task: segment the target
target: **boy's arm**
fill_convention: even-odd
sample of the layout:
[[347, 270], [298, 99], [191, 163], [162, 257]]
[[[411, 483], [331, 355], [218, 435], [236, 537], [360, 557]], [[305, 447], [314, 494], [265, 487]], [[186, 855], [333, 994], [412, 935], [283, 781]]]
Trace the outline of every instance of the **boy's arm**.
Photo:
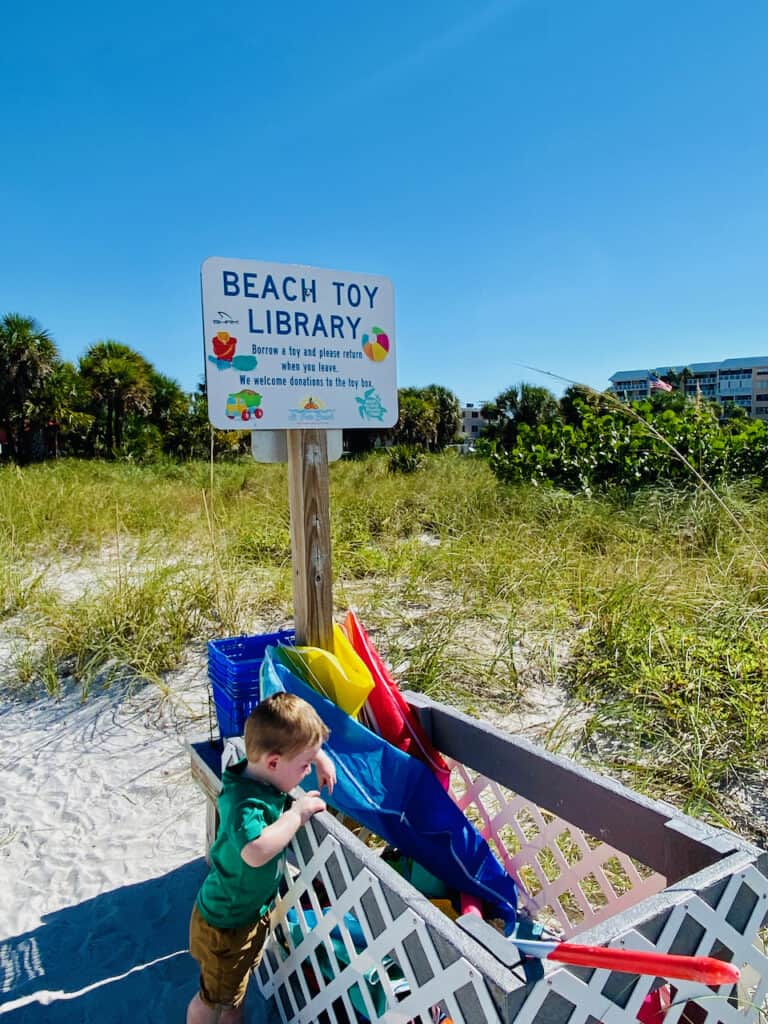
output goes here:
[[332, 761], [326, 752], [321, 749], [314, 761], [319, 785], [320, 789], [327, 788], [329, 793], [332, 794], [336, 780], [336, 770]]
[[313, 814], [326, 809], [326, 805], [318, 791], [303, 793], [293, 802], [292, 806], [285, 810], [275, 822], [265, 828], [257, 838], [244, 845], [241, 850], [241, 857], [251, 867], [261, 867], [281, 852], [290, 842], [298, 830]]

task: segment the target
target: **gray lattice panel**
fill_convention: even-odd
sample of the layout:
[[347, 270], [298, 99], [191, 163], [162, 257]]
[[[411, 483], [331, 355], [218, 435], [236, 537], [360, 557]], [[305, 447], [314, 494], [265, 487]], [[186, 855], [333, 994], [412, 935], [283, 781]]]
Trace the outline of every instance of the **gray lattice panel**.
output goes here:
[[543, 810], [507, 788], [450, 759], [452, 766], [451, 791], [458, 806], [473, 821], [509, 874], [517, 879], [521, 892], [521, 901], [532, 915], [557, 930], [565, 938], [633, 906], [646, 897], [664, 889], [666, 880], [663, 876], [638, 864], [620, 850], [587, 834], [569, 821]]
[[[757, 1019], [768, 988], [768, 959], [756, 936], [768, 908], [768, 879], [750, 861], [749, 853], [736, 853], [717, 866], [691, 878], [689, 887], [679, 885], [593, 931], [579, 935], [579, 941], [623, 948], [693, 955], [710, 955], [733, 961], [742, 969], [742, 978], [736, 989], [726, 985], [714, 990], [698, 983], [677, 981], [671, 983], [672, 1003], [664, 1018], [665, 1024], [705, 1024], [734, 1024]], [[608, 1024], [626, 1024], [635, 1019], [645, 997], [659, 984], [659, 979], [595, 970], [558, 968], [547, 972], [546, 982], [532, 986], [516, 1017], [517, 1024], [543, 1024], [544, 1020], [584, 1024], [596, 1020]]]
[[[456, 1022], [473, 1021], [503, 1022], [508, 1019], [508, 993], [523, 984], [513, 971], [506, 969], [434, 907], [376, 855], [328, 814], [313, 819], [292, 847], [291, 863], [286, 867], [284, 893], [277, 901], [273, 917], [274, 935], [257, 974], [263, 993], [275, 997], [282, 1020], [306, 1024], [327, 1018], [329, 1022], [357, 1021], [351, 992], [355, 988], [369, 1019], [405, 1023], [419, 1018], [425, 1024], [431, 1022], [431, 1008], [440, 1003]], [[323, 963], [337, 963], [330, 935], [333, 928], [338, 928], [349, 963], [331, 979], [323, 978]], [[389, 1009], [378, 1016], [363, 976], [372, 969], [378, 972]], [[357, 953], [343, 915], [352, 914], [360, 924], [366, 941], [365, 950]], [[303, 937], [296, 945], [286, 924], [287, 911], [293, 910], [303, 922]], [[381, 964], [390, 961], [400, 969], [407, 992], [398, 992]], [[313, 909], [320, 922], [312, 929], [304, 920], [304, 910]], [[324, 914], [318, 891], [331, 898]]]
[[[768, 915], [768, 855], [732, 833], [703, 824], [658, 801], [652, 801], [574, 764], [411, 693], [407, 697], [422, 710], [423, 721], [435, 742], [448, 757], [462, 762], [453, 772], [459, 806], [475, 810], [476, 823], [512, 874], [522, 865], [536, 864], [541, 893], [530, 901], [536, 910], [555, 893], [574, 888], [606, 857], [617, 857], [628, 878], [628, 891], [617, 895], [608, 888], [608, 906], [594, 910], [583, 898], [584, 921], [577, 927], [557, 914], [566, 934], [583, 943], [711, 956], [737, 963], [743, 974], [737, 990], [714, 990], [695, 983], [675, 982], [673, 1006], [667, 1011], [665, 1022], [743, 1021], [756, 1020], [768, 997], [768, 958], [758, 934]], [[605, 1023], [634, 1021], [641, 1003], [660, 980], [608, 972], [558, 968], [549, 963], [546, 979], [529, 987], [514, 1016], [519, 1023], [566, 1020], [572, 1024], [597, 1020]], [[578, 855], [575, 863], [567, 863], [553, 839], [566, 827]], [[556, 878], [546, 877], [537, 858], [545, 850]], [[513, 829], [514, 849], [504, 847], [504, 828]], [[640, 874], [633, 859], [641, 860], [648, 870]], [[526, 828], [520, 828], [519, 813], [527, 815]]]
[[[358, 1021], [349, 993], [356, 984], [370, 1019], [405, 1023], [418, 1018], [428, 1024], [430, 1007], [439, 1002], [457, 1024], [515, 1021], [519, 1024], [631, 1024], [642, 1002], [660, 980], [612, 972], [559, 967], [549, 962], [544, 980], [526, 985], [522, 973], [505, 969], [334, 820], [324, 815], [314, 821], [294, 847], [294, 861], [286, 872], [286, 891], [274, 908], [278, 935], [288, 909], [300, 908], [302, 898], [320, 915], [322, 907], [312, 882], [318, 881], [331, 898], [331, 909], [297, 946], [289, 941], [287, 952], [274, 940], [258, 977], [265, 995], [275, 995], [282, 1019], [302, 1024], [323, 1020], [337, 1024]], [[747, 847], [579, 936], [581, 942], [669, 952], [715, 956], [732, 960], [742, 968], [743, 983], [736, 992], [685, 982], [674, 982], [673, 1002], [664, 1019], [669, 1024], [737, 1023], [755, 1020], [768, 992], [768, 959], [754, 942], [768, 911], [768, 878], [755, 867], [754, 849]], [[390, 982], [381, 976], [390, 1009], [378, 1017], [363, 982], [363, 974], [389, 957], [401, 967], [411, 994], [400, 1002]], [[340, 928], [351, 964], [312, 993], [302, 963], [316, 979], [323, 976], [317, 952], [322, 949], [333, 963], [335, 955], [328, 936], [335, 925]], [[356, 954], [343, 917], [350, 912], [360, 921], [367, 943], [366, 951]]]

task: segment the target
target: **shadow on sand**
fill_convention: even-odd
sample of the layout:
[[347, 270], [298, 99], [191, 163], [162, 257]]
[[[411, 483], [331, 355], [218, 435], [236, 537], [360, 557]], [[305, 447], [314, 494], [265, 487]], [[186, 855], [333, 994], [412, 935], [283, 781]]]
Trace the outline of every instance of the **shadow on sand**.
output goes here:
[[[183, 1022], [188, 1001], [197, 989], [197, 965], [187, 952], [189, 914], [198, 887], [207, 869], [202, 857], [160, 877], [117, 889], [45, 916], [39, 928], [18, 936], [0, 939], [0, 1016], [10, 1024], [97, 1024], [135, 1024], [139, 1021]], [[247, 1005], [247, 1024], [267, 1024], [278, 1020], [251, 983]]]

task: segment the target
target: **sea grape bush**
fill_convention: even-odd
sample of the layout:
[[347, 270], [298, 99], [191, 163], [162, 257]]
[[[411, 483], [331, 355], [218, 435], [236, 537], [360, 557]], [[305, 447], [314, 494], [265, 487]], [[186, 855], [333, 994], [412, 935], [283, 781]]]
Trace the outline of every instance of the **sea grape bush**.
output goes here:
[[580, 415], [574, 423], [559, 418], [533, 425], [520, 424], [511, 447], [493, 444], [489, 456], [492, 470], [499, 479], [511, 483], [548, 483], [570, 491], [588, 493], [615, 487], [628, 491], [661, 483], [690, 483], [698, 475], [712, 485], [750, 478], [764, 488], [768, 482], [768, 428], [763, 421], [744, 418], [721, 421], [717, 416], [717, 406], [689, 401], [680, 408], [663, 407], [646, 400], [626, 407], [614, 402], [607, 408], [596, 408], [591, 404], [577, 402]]

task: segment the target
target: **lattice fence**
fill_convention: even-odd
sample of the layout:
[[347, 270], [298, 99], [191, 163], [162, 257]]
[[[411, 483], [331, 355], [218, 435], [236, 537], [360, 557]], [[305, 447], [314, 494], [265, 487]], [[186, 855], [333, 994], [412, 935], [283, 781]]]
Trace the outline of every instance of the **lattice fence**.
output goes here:
[[539, 920], [568, 938], [576, 932], [595, 925], [664, 889], [665, 878], [620, 851], [518, 795], [452, 760], [451, 791], [457, 804], [480, 831], [509, 874], [517, 880], [522, 890], [521, 903]]
[[[431, 1024], [444, 1013], [456, 1022], [502, 1022], [496, 1001], [514, 978], [511, 972], [495, 965], [478, 947], [476, 963], [462, 954], [461, 946], [475, 945], [469, 938], [456, 943], [450, 932], [458, 929], [341, 825], [327, 818], [311, 820], [292, 846], [293, 862], [286, 868], [284, 887], [273, 914], [274, 936], [257, 972], [263, 994], [275, 997], [282, 1020], [303, 1024], [351, 1024], [360, 1020]], [[387, 882], [380, 875], [392, 875]]]
[[[678, 892], [681, 902], [626, 931], [620, 939], [606, 944], [627, 948], [694, 955], [712, 955], [735, 961], [742, 969], [742, 979], [737, 987], [708, 988], [693, 982], [676, 982], [669, 984], [670, 1005], [664, 1016], [664, 1024], [705, 1024], [733, 1024], [758, 1019], [768, 992], [768, 963], [762, 943], [754, 939], [768, 911], [766, 876], [750, 866], [708, 888], [702, 894]], [[661, 984], [658, 979], [601, 971], [571, 970], [559, 970], [548, 977], [548, 986], [535, 985], [516, 1017], [517, 1024], [532, 1024], [545, 1019], [552, 1024], [594, 1024], [595, 1019], [608, 1024], [623, 1024], [636, 1018], [647, 995]]]
[[[740, 985], [715, 989], [687, 981], [666, 985], [662, 979], [546, 963], [542, 980], [528, 981], [521, 967], [507, 968], [434, 906], [343, 825], [326, 814], [318, 817], [297, 837], [274, 915], [275, 933], [257, 973], [264, 994], [274, 996], [283, 1022], [349, 1024], [367, 1020], [403, 1024], [428, 1024], [449, 1018], [454, 1024], [632, 1024], [654, 990], [664, 995], [664, 1024], [753, 1024], [768, 1000], [768, 960], [758, 932], [768, 924], [768, 856], [729, 833], [703, 826], [612, 784], [613, 845], [458, 761], [453, 761], [453, 796], [522, 887], [521, 901], [565, 934], [585, 943], [721, 958], [734, 962], [743, 970]], [[629, 832], [636, 817], [657, 822], [656, 850], [682, 850], [699, 868], [688, 875], [670, 866], [671, 882], [616, 847], [616, 822], [625, 818]], [[516, 744], [515, 759], [526, 758], [526, 777], [540, 782], [549, 773], [562, 784], [563, 773], [578, 775], [578, 787], [595, 801], [607, 800], [607, 789], [568, 761]], [[478, 749], [483, 749], [488, 727], [462, 720], [463, 738], [477, 730]], [[514, 743], [492, 730], [496, 751]], [[446, 722], [462, 717], [442, 707], [438, 712]], [[454, 758], [458, 751], [444, 741], [441, 747]]]

